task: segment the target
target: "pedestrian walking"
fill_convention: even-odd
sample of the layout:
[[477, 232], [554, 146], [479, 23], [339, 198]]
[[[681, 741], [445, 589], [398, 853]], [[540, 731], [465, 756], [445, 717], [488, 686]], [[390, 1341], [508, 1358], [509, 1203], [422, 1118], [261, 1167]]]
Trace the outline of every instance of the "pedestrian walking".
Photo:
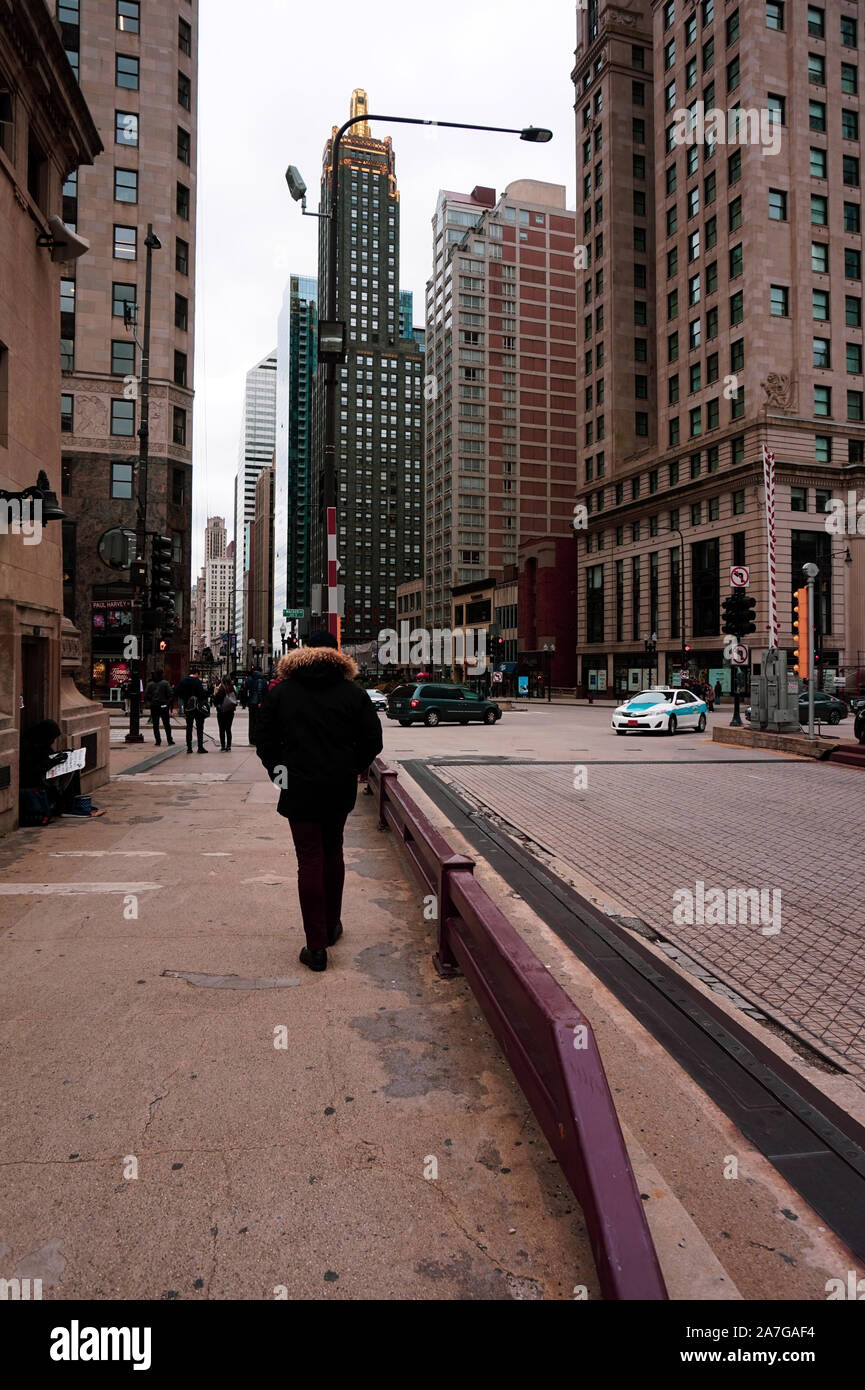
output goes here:
[[305, 646], [281, 658], [278, 667], [279, 683], [266, 695], [259, 713], [256, 744], [258, 755], [272, 780], [281, 788], [277, 812], [288, 819], [298, 861], [298, 889], [306, 943], [299, 960], [315, 972], [327, 968], [327, 951], [342, 935], [341, 911], [344, 880], [343, 835], [346, 819], [355, 805], [358, 776], [383, 749], [380, 719], [367, 693], [354, 681], [358, 671], [353, 659], [338, 650], [335, 638], [328, 632], [312, 633]]
[[160, 722], [165, 731], [168, 744], [174, 745], [170, 721], [170, 710], [173, 697], [171, 685], [164, 677], [162, 669], [156, 669], [144, 692], [144, 699], [149, 708], [156, 746], [162, 746]]
[[268, 684], [267, 679], [262, 671], [257, 668], [251, 672], [247, 682], [247, 701], [249, 712], [249, 745], [255, 745], [257, 727], [262, 704], [268, 691]]
[[208, 751], [204, 745], [204, 724], [210, 708], [205, 686], [197, 676], [187, 674], [179, 683], [175, 691], [177, 698], [182, 699], [186, 726], [186, 736], [187, 754], [193, 753], [192, 740], [193, 726], [197, 735], [197, 753], [202, 754]]
[[714, 706], [715, 694], [713, 685], [707, 682], [703, 687], [703, 696], [707, 704], [708, 710], [710, 712], [714, 712]]
[[715, 682], [714, 690], [716, 703], [720, 706], [722, 700], [723, 688], [719, 679]]
[[221, 750], [231, 752], [232, 725], [238, 701], [236, 690], [230, 677], [226, 674], [222, 679], [214, 694], [213, 701], [216, 708]]

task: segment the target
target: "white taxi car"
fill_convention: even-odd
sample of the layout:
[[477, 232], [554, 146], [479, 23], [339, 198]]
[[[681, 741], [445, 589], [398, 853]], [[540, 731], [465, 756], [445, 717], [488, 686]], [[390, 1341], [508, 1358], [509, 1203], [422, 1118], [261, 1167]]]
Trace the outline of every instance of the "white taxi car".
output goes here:
[[620, 737], [630, 732], [665, 731], [670, 734], [675, 734], [679, 728], [703, 732], [707, 723], [707, 704], [689, 690], [664, 687], [657, 687], [638, 693], [614, 710], [611, 726]]

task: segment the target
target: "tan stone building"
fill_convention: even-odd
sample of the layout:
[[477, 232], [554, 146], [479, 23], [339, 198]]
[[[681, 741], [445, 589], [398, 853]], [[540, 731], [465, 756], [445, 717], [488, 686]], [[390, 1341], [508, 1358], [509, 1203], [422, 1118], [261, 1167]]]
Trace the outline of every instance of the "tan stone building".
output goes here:
[[0, 0], [0, 493], [0, 833], [17, 824], [20, 734], [45, 718], [61, 725], [60, 747], [87, 749], [82, 784], [87, 791], [107, 777], [108, 723], [104, 710], [81, 697], [70, 679], [80, 660], [78, 633], [63, 619], [61, 521], [45, 519], [41, 529], [29, 525], [13, 495], [35, 487], [44, 473], [49, 491], [60, 496], [60, 419], [56, 404], [60, 389], [60, 267], [52, 237], [59, 242], [64, 230], [48, 218], [61, 216], [63, 181], [81, 165], [92, 165], [101, 148], [97, 130], [69, 66], [55, 21], [43, 0]]
[[80, 626], [88, 660], [83, 687], [103, 700], [124, 676], [124, 640], [132, 628], [132, 592], [128, 570], [108, 565], [99, 544], [107, 529], [137, 525], [139, 396], [144, 315], [145, 239], [149, 223], [162, 246], [153, 252], [147, 531], [172, 538], [177, 626], [162, 633], [169, 646], [159, 660], [173, 681], [185, 670], [190, 644], [192, 407], [196, 206], [198, 6], [196, 0], [55, 0], [64, 40], [106, 150], [101, 160], [64, 185], [64, 218], [87, 228], [92, 253], [65, 275], [61, 284], [63, 484], [66, 614]]
[[[865, 417], [863, 413], [861, 175], [862, 14], [851, 0], [821, 6], [724, 0], [639, 0], [628, 7], [596, 0], [577, 14], [576, 92], [579, 278], [578, 433], [581, 448], [578, 529], [578, 647], [581, 685], [621, 692], [655, 677], [671, 680], [687, 659], [692, 675], [724, 670], [721, 606], [733, 565], [749, 566], [759, 629], [750, 639], [756, 661], [767, 643], [768, 597], [762, 455], [764, 442], [776, 457], [779, 644], [792, 649], [792, 596], [808, 560], [819, 565], [818, 616], [822, 668], [855, 683], [857, 665], [865, 661], [865, 541], [857, 534], [831, 534], [825, 511], [829, 499], [865, 490]], [[658, 659], [645, 647], [657, 633]]]

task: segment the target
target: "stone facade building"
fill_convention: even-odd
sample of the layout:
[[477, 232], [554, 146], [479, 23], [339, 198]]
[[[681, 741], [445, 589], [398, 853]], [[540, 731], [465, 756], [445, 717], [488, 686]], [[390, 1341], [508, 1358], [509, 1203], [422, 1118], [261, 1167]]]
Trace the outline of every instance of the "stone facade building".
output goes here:
[[48, 520], [31, 530], [12, 495], [37, 486], [43, 473], [50, 492], [61, 493], [60, 374], [60, 279], [69, 268], [58, 263], [63, 229], [55, 220], [62, 212], [61, 186], [80, 166], [91, 166], [101, 150], [98, 131], [70, 68], [55, 20], [43, 0], [0, 0], [0, 491], [0, 753], [0, 834], [15, 827], [18, 813], [20, 735], [44, 718], [59, 723], [63, 735], [57, 746], [87, 750], [81, 785], [87, 791], [107, 779], [108, 719], [101, 707], [82, 697], [71, 680], [81, 661], [79, 634], [63, 616], [61, 519]]
[[[576, 89], [578, 208], [580, 486], [577, 492], [579, 681], [584, 687], [621, 693], [654, 679], [677, 680], [686, 665], [691, 674], [726, 681], [720, 611], [734, 564], [749, 567], [758, 628], [750, 639], [755, 663], [767, 644], [768, 582], [762, 455], [765, 444], [775, 456], [779, 643], [792, 650], [792, 596], [808, 560], [818, 564], [818, 646], [823, 671], [854, 688], [865, 653], [865, 542], [855, 527], [842, 535], [827, 528], [826, 505], [865, 488], [863, 382], [861, 172], [862, 15], [853, 0], [820, 7], [789, 3], [726, 4], [719, 0], [638, 0], [629, 7], [593, 0], [577, 14]], [[646, 647], [657, 634], [658, 659]]]
[[196, 205], [198, 0], [156, 0], [121, 6], [114, 0], [56, 0], [64, 42], [106, 150], [103, 158], [63, 185], [64, 219], [87, 229], [92, 251], [61, 283], [63, 471], [65, 610], [81, 629], [87, 662], [84, 689], [105, 699], [125, 676], [124, 637], [131, 631], [133, 594], [127, 569], [106, 565], [99, 541], [110, 527], [135, 527], [137, 515], [140, 348], [144, 319], [145, 236], [150, 223], [162, 247], [153, 251], [147, 531], [172, 537], [177, 625], [161, 634], [169, 645], [160, 659], [172, 681], [184, 671], [190, 644], [192, 441]]

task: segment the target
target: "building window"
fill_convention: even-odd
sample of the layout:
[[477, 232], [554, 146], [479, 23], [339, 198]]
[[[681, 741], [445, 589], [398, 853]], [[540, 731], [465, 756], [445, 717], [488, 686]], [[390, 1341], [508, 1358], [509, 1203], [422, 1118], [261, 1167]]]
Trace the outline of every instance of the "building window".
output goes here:
[[782, 190], [773, 189], [769, 188], [769, 216], [770, 220], [787, 221], [787, 192]]
[[190, 23], [181, 18], [179, 20], [178, 43], [179, 51], [187, 56], [191, 56], [192, 48], [192, 29]]
[[189, 220], [190, 206], [190, 192], [189, 187], [178, 181], [176, 188], [176, 211], [178, 216], [184, 220]]
[[[823, 436], [817, 435], [815, 438], [815, 459], [820, 462], [832, 462], [832, 440], [831, 436]], [[816, 494], [817, 498], [817, 511], [825, 510], [825, 505], [821, 507], [820, 501], [821, 497], [831, 497], [831, 492], [822, 492], [818, 489]]]
[[732, 515], [744, 514], [745, 510], [745, 491], [743, 489], [732, 492]]
[[134, 402], [130, 400], [114, 398], [111, 402], [111, 422], [110, 431], [112, 435], [132, 437], [134, 433]]
[[825, 85], [825, 58], [821, 55], [809, 52], [808, 57], [808, 77], [809, 83], [816, 85]]
[[113, 230], [113, 254], [116, 259], [136, 260], [137, 256], [137, 228], [115, 224]]
[[850, 248], [845, 248], [844, 254], [845, 276], [846, 279], [861, 280], [861, 251]]
[[174, 406], [173, 411], [173, 443], [182, 446], [186, 446], [187, 424], [187, 413], [184, 409]]
[[841, 90], [844, 95], [855, 95], [858, 91], [858, 70], [855, 64], [841, 63]]
[[831, 416], [831, 387], [823, 386], [814, 386], [814, 415], [824, 417]]
[[182, 127], [177, 127], [177, 157], [180, 162], [189, 165], [191, 161], [191, 139], [190, 132]]
[[783, 0], [767, 0], [766, 9], [766, 24], [767, 28], [779, 31], [784, 31], [784, 5]]
[[139, 116], [135, 113], [115, 111], [115, 143], [132, 147], [137, 147], [139, 142]]
[[814, 338], [812, 341], [813, 363], [815, 368], [829, 368], [831, 364], [830, 355], [830, 340], [825, 338]]
[[[845, 296], [845, 322], [848, 327], [862, 327], [861, 298], [853, 296]], [[826, 316], [828, 319], [828, 311]]]
[[116, 86], [137, 91], [139, 87], [139, 59], [136, 57], [117, 54], [115, 60], [115, 76]]
[[850, 233], [859, 234], [861, 230], [861, 222], [860, 205], [857, 203], [844, 202], [844, 231]]
[[847, 417], [849, 421], [863, 422], [863, 392], [847, 390]]
[[809, 100], [809, 130], [817, 132], [826, 133], [826, 104], [822, 102], [814, 100]]
[[182, 331], [188, 331], [188, 301], [186, 297], [179, 294], [175, 294], [175, 307], [174, 322], [176, 328]]
[[74, 433], [74, 395], [62, 392], [61, 397], [61, 432], [68, 433]]
[[191, 111], [191, 81], [184, 73], [178, 72], [178, 102], [186, 111]]
[[172, 469], [172, 504], [175, 506], [183, 506], [185, 503], [185, 487], [186, 473], [184, 469], [176, 467]]
[[110, 495], [113, 498], [127, 500], [132, 498], [133, 474], [133, 464], [125, 462], [111, 462]]
[[185, 388], [188, 385], [187, 376], [187, 354], [178, 350], [174, 350], [174, 383]]
[[855, 18], [847, 16], [841, 16], [840, 24], [841, 26], [841, 45], [855, 49], [857, 45], [857, 34], [858, 24]]
[[138, 175], [136, 171], [127, 169], [114, 169], [114, 197], [116, 201], [133, 204], [138, 203]]
[[828, 226], [828, 198], [823, 195], [811, 195], [810, 203], [811, 209], [811, 224], [819, 226]]
[[855, 343], [846, 343], [846, 369], [849, 374], [862, 375], [862, 363], [863, 359], [862, 346]]
[[730, 297], [730, 323], [733, 325], [743, 322], [744, 316], [744, 302], [743, 291], [739, 291]]
[[808, 508], [808, 489], [804, 487], [794, 486], [791, 489], [791, 510], [797, 512], [807, 512]]
[[140, 29], [140, 7], [139, 0], [117, 0], [116, 12], [116, 28], [124, 32], [138, 33]]
[[128, 376], [135, 376], [135, 345], [133, 341], [119, 340], [112, 340], [111, 345], [111, 371], [113, 375]]
[[133, 284], [114, 282], [112, 288], [112, 315], [126, 319], [125, 306], [128, 304], [134, 306], [136, 299], [136, 286]]
[[188, 276], [189, 272], [189, 244], [184, 240], [178, 237], [176, 240], [176, 271], [181, 274]]

